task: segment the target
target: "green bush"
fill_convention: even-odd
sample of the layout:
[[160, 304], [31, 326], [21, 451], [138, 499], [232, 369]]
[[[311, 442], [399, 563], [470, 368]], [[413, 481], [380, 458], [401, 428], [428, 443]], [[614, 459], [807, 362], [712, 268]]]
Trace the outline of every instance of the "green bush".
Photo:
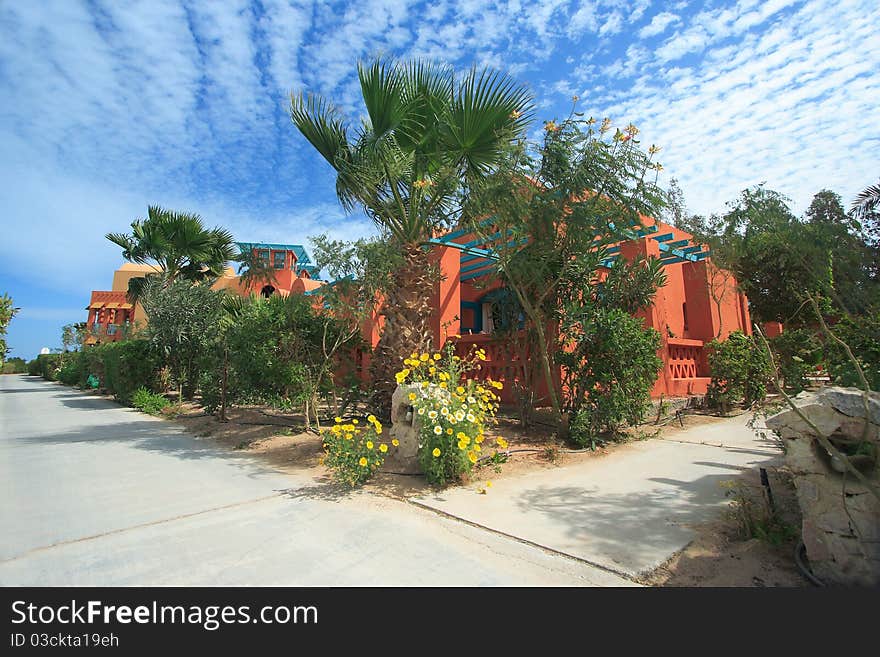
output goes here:
[[821, 362], [823, 351], [822, 342], [814, 330], [807, 328], [798, 328], [785, 331], [768, 341], [773, 352], [780, 375], [784, 382], [785, 387], [790, 390], [792, 394], [796, 394], [805, 388], [807, 384], [806, 376]]
[[752, 338], [739, 331], [734, 331], [723, 341], [714, 340], [708, 345], [708, 362], [712, 379], [707, 394], [708, 403], [726, 413], [734, 404], [742, 404], [747, 407], [764, 399], [767, 392], [767, 386], [773, 375], [772, 367], [765, 349]]
[[661, 343], [657, 330], [644, 328], [642, 320], [616, 308], [596, 308], [580, 317], [567, 318], [562, 325], [571, 348], [556, 355], [556, 360], [564, 369], [565, 409], [569, 418], [568, 439], [577, 446], [592, 448], [619, 437], [621, 428], [626, 424], [634, 425], [641, 421], [650, 403], [650, 393], [662, 364], [657, 352]]
[[93, 387], [88, 384], [89, 377], [95, 377], [99, 383], [99, 387], [103, 385], [105, 377], [103, 356], [105, 347], [108, 346], [103, 344], [86, 347], [80, 352], [80, 377], [76, 384], [81, 388], [86, 389]]
[[82, 360], [80, 352], [71, 352], [64, 355], [64, 362], [58, 372], [57, 377], [58, 381], [66, 385], [78, 385], [82, 377]]
[[103, 385], [109, 391], [122, 403], [130, 403], [133, 393], [140, 388], [155, 389], [158, 370], [161, 364], [154, 348], [148, 340], [140, 339], [132, 339], [106, 344], [100, 347], [104, 374]]
[[[859, 317], [846, 317], [830, 328], [835, 335], [849, 346], [865, 375], [872, 390], [880, 390], [880, 311]], [[827, 343], [829, 373], [839, 385], [861, 387], [862, 385], [855, 367], [842, 347], [829, 339]]]
[[17, 357], [13, 357], [6, 360], [0, 367], [0, 373], [7, 374], [26, 373], [28, 370], [28, 364], [24, 359]]
[[57, 374], [60, 364], [60, 354], [55, 353], [53, 354], [41, 354], [36, 358], [28, 363], [28, 374], [40, 376], [49, 381], [53, 381], [57, 379]]
[[151, 415], [160, 415], [163, 409], [170, 406], [170, 402], [162, 395], [151, 392], [144, 387], [140, 387], [131, 394], [131, 403], [135, 408]]

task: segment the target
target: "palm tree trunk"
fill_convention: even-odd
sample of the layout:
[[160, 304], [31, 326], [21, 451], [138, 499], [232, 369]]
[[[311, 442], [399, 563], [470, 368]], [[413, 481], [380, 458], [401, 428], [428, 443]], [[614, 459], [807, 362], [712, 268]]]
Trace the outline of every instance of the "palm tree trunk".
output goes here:
[[394, 274], [391, 289], [388, 291], [380, 313], [386, 318], [380, 339], [374, 351], [370, 369], [373, 391], [371, 403], [374, 412], [385, 420], [390, 418], [392, 394], [396, 386], [395, 375], [402, 367], [401, 361], [412, 353], [425, 351], [430, 348], [433, 336], [431, 325], [432, 295], [436, 276], [428, 253], [417, 244], [403, 246], [404, 262]]

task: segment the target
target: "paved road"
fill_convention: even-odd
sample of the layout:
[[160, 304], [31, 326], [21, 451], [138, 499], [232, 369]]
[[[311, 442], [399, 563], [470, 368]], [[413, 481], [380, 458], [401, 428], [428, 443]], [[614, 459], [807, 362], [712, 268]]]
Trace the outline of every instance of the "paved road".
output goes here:
[[655, 568], [696, 538], [693, 526], [719, 516], [728, 500], [724, 483], [753, 468], [778, 463], [781, 453], [775, 443], [754, 433], [747, 425], [749, 414], [669, 432], [665, 438], [631, 443], [600, 457], [563, 467], [497, 480], [491, 494], [475, 502], [475, 492], [466, 488], [451, 489], [424, 496], [414, 502], [455, 517], [602, 566], [629, 577], [637, 577]]
[[334, 489], [267, 468], [256, 459], [213, 447], [209, 441], [193, 438], [169, 424], [107, 401], [31, 377], [6, 375], [0, 378], [0, 585], [626, 585], [631, 582], [611, 573], [400, 502], [362, 493], [340, 496]]

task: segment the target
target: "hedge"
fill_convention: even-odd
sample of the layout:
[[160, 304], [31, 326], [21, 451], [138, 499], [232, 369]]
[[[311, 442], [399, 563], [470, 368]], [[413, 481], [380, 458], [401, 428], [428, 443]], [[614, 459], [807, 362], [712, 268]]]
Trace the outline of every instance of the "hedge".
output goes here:
[[98, 378], [99, 385], [113, 395], [121, 402], [130, 404], [133, 393], [142, 387], [152, 390], [156, 389], [158, 371], [161, 365], [160, 360], [150, 342], [142, 339], [132, 339], [122, 341], [86, 347], [82, 351], [67, 353], [64, 358], [64, 366], [58, 373], [58, 380], [66, 384], [87, 388], [89, 376]]

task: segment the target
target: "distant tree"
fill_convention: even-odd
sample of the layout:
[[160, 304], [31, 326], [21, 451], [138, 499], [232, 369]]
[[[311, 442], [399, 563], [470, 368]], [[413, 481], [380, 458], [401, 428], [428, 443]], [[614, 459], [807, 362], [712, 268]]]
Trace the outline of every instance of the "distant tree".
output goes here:
[[21, 309], [14, 306], [13, 299], [5, 293], [0, 296], [0, 364], [2, 364], [9, 350], [5, 338], [10, 322]]
[[666, 191], [666, 206], [663, 215], [664, 222], [683, 229], [683, 224], [687, 218], [687, 209], [684, 194], [676, 178], [672, 177], [670, 180], [668, 189]]
[[215, 279], [222, 275], [228, 262], [236, 256], [232, 235], [226, 230], [219, 227], [207, 229], [199, 215], [166, 210], [158, 206], [149, 206], [147, 220], [138, 219], [131, 223], [132, 233], [107, 233], [106, 238], [123, 249], [123, 257], [132, 263], [154, 265], [157, 273], [133, 278], [129, 281], [128, 295], [135, 302], [142, 296], [148, 278], [158, 278], [164, 286], [179, 279], [195, 282]]

